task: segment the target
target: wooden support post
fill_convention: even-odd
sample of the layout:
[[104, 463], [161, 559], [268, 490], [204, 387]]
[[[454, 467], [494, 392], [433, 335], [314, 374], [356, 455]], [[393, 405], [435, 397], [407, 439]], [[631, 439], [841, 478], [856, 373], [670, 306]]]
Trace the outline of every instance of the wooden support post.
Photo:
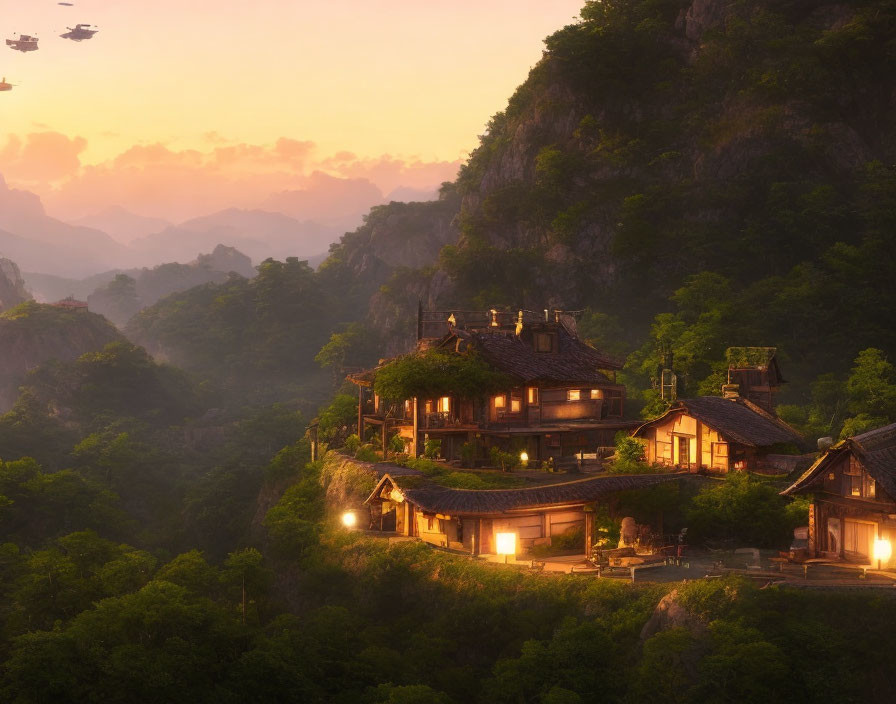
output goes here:
[[418, 457], [419, 437], [419, 422], [418, 401], [417, 397], [414, 397], [412, 403], [413, 420], [412, 441], [412, 457]]
[[478, 556], [480, 552], [479, 545], [481, 530], [481, 519], [473, 519], [470, 521], [471, 529], [471, 554], [474, 556]]
[[584, 511], [585, 521], [584, 529], [585, 539], [585, 543], [584, 550], [586, 558], [590, 557], [592, 545], [594, 544], [594, 512], [590, 511]]
[[359, 385], [358, 413], [357, 426], [357, 434], [363, 443], [363, 415], [364, 393], [364, 386]]
[[383, 460], [386, 460], [388, 454], [387, 439], [387, 422], [384, 418], [381, 428], [381, 432], [382, 452]]

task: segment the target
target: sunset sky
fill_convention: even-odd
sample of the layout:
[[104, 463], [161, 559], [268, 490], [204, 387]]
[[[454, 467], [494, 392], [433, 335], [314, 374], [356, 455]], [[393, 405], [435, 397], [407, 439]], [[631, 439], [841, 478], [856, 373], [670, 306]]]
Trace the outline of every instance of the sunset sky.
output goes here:
[[[151, 211], [152, 184], [164, 174], [212, 169], [231, 180], [254, 172], [265, 177], [256, 190], [299, 187], [301, 177], [319, 168], [335, 175], [371, 178], [385, 192], [398, 185], [426, 187], [447, 179], [474, 146], [489, 117], [499, 110], [541, 56], [543, 37], [574, 20], [584, 0], [227, 0], [74, 0], [74, 8], [43, 0], [0, 0], [0, 26], [5, 39], [19, 32], [38, 35], [41, 50], [25, 55], [0, 46], [0, 73], [18, 85], [13, 92], [0, 94], [0, 171], [11, 184], [27, 186], [40, 193], [50, 208], [67, 214], [130, 198], [129, 207]], [[91, 40], [76, 44], [57, 36], [78, 22], [97, 24], [101, 31]], [[139, 184], [123, 183], [139, 175]]]

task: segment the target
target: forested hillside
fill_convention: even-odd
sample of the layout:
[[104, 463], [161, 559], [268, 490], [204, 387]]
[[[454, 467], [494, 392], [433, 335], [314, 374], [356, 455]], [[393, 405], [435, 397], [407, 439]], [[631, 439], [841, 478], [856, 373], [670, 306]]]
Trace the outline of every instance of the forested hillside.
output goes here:
[[[860, 353], [870, 349], [884, 362], [876, 377], [885, 388], [896, 382], [887, 360], [896, 354], [896, 333], [889, 319], [896, 303], [894, 233], [896, 226], [896, 92], [896, 4], [887, 1], [823, 2], [627, 1], [585, 3], [581, 20], [548, 37], [543, 58], [489, 126], [455, 184], [445, 184], [438, 202], [373, 208], [364, 226], [342, 237], [316, 275], [308, 274], [304, 308], [320, 311], [312, 336], [294, 349], [296, 373], [309, 373], [318, 333], [337, 334], [342, 367], [356, 366], [408, 348], [413, 340], [413, 315], [419, 299], [427, 307], [585, 308], [581, 328], [594, 343], [627, 360], [625, 379], [633, 399], [644, 397], [647, 413], [659, 411], [651, 390], [663, 348], [673, 353], [683, 395], [716, 392], [726, 346], [775, 345], [789, 382], [783, 398], [793, 406], [791, 420], [814, 432], [838, 434], [845, 419], [859, 415], [893, 420], [896, 408], [830, 409], [832, 390], [843, 389]], [[134, 323], [135, 339], [184, 362], [221, 321], [208, 321], [200, 298], [251, 310], [249, 290], [227, 284], [195, 291], [163, 303]], [[252, 345], [266, 345], [255, 329]], [[250, 365], [265, 356], [253, 351]]]
[[[896, 284], [896, 0], [604, 0], [585, 3], [581, 20], [548, 37], [543, 58], [489, 126], [455, 183], [443, 184], [438, 201], [375, 206], [359, 229], [344, 235], [317, 271], [296, 258], [263, 261], [254, 277], [230, 276], [166, 296], [130, 319], [123, 336], [100, 315], [22, 301], [13, 281], [16, 306], [0, 315], [0, 608], [0, 700], [14, 702], [332, 702], [386, 704], [649, 702], [890, 702], [896, 600], [871, 577], [851, 592], [767, 585], [736, 576], [669, 584], [538, 573], [348, 531], [338, 521], [348, 499], [326, 500], [337, 475], [360, 496], [371, 489], [372, 475], [354, 476], [335, 452], [313, 462], [305, 428], [316, 415], [324, 441], [346, 440], [357, 412], [357, 396], [336, 393], [346, 374], [411, 345], [418, 300], [428, 307], [579, 309], [578, 333], [627, 364], [619, 377], [629, 388], [628, 412], [649, 416], [664, 410], [653, 385], [661, 358], [671, 352], [682, 395], [719, 393], [729, 345], [774, 345], [789, 385], [779, 414], [813, 436], [847, 434], [896, 420]], [[734, 473], [691, 490], [669, 481], [660, 493], [629, 494], [624, 515], [660, 514], [668, 531], [690, 526], [690, 537], [785, 550], [808, 508], [779, 495], [781, 479]], [[522, 474], [455, 472], [451, 466], [404, 457], [460, 489], [516, 485]], [[103, 292], [122, 321], [134, 312], [140, 281], [119, 279]], [[194, 273], [161, 268], [152, 291], [168, 294], [167, 277]], [[358, 458], [378, 459], [372, 447], [351, 435]], [[626, 466], [640, 469], [640, 445]], [[619, 526], [601, 504], [599, 520]]]

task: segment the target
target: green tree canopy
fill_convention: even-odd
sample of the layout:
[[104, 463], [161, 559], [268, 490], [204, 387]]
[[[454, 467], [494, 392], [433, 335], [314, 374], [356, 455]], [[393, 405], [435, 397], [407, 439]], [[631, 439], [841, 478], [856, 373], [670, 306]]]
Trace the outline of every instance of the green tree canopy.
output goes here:
[[507, 375], [497, 372], [473, 352], [459, 353], [430, 350], [423, 353], [401, 357], [377, 370], [374, 385], [375, 392], [382, 397], [393, 400], [402, 400], [414, 397], [433, 398], [452, 395], [467, 399], [485, 396], [510, 386], [513, 382]]

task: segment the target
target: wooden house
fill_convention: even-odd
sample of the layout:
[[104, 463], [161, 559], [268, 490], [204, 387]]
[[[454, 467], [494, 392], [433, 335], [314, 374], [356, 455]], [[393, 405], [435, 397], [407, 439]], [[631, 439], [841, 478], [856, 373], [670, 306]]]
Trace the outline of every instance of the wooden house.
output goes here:
[[531, 462], [597, 454], [599, 448], [613, 446], [616, 431], [632, 429], [637, 423], [623, 420], [626, 389], [614, 379], [621, 364], [587, 344], [578, 337], [574, 317], [557, 311], [543, 314], [523, 311], [517, 313], [445, 311], [421, 313], [418, 322], [417, 354], [434, 348], [460, 354], [473, 349], [490, 367], [510, 380], [507, 389], [478, 399], [460, 398], [450, 395], [438, 398], [411, 398], [388, 404], [373, 393], [377, 369], [348, 376], [359, 388], [358, 434], [373, 426], [380, 428], [384, 447], [387, 435], [398, 433], [416, 455], [422, 452], [424, 439], [441, 440], [441, 456], [447, 459], [461, 459], [463, 446], [475, 445], [480, 455], [491, 446], [526, 454]]
[[500, 533], [513, 533], [515, 546], [520, 554], [537, 545], [548, 545], [559, 536], [580, 542], [582, 553], [593, 544], [593, 503], [617, 492], [645, 488], [676, 479], [675, 475], [663, 474], [619, 476], [607, 475], [537, 487], [496, 490], [465, 490], [448, 488], [429, 483], [419, 477], [396, 476], [386, 473], [365, 502], [370, 507], [372, 523], [375, 528], [415, 537], [438, 546], [466, 551], [475, 554], [497, 554], [496, 536]]
[[802, 446], [803, 440], [799, 433], [775, 416], [747, 399], [736, 396], [727, 398], [707, 396], [676, 401], [664, 415], [640, 426], [632, 435], [645, 440], [647, 461], [694, 471], [705, 470], [724, 473], [734, 470], [761, 471], [770, 468], [769, 456], [784, 446]]
[[731, 347], [726, 350], [726, 359], [728, 363], [727, 383], [723, 388], [723, 395], [736, 395], [747, 399], [766, 411], [773, 413], [776, 403], [776, 398], [782, 384], [787, 383], [781, 373], [777, 358], [777, 350], [773, 347]]
[[[823, 557], [877, 566], [874, 551], [875, 540], [887, 540], [891, 545], [896, 544], [896, 423], [840, 441], [830, 448], [795, 482], [782, 493], [788, 496], [811, 496], [808, 547], [810, 557]], [[891, 557], [888, 565], [896, 567], [896, 561]]]

